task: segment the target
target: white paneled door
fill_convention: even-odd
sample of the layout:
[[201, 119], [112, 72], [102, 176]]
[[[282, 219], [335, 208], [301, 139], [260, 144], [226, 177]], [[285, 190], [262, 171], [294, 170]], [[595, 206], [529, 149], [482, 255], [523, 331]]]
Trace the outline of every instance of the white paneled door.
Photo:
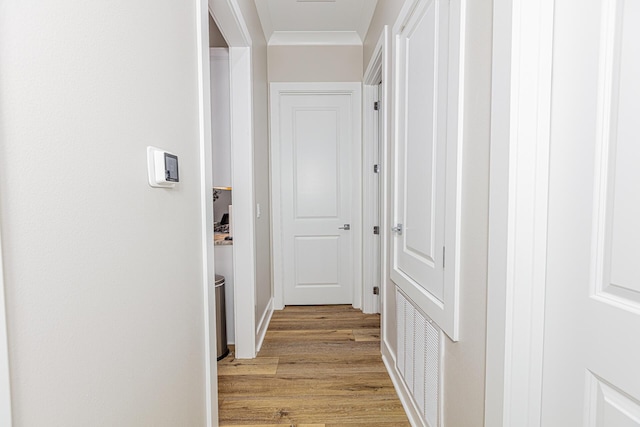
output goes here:
[[359, 84], [356, 92], [339, 90], [317, 90], [271, 91], [277, 100], [272, 100], [272, 124], [273, 203], [278, 205], [274, 212], [274, 231], [281, 248], [274, 247], [274, 256], [276, 286], [281, 286], [284, 305], [352, 304], [354, 300], [354, 285], [361, 262], [357, 252], [359, 245], [359, 199], [357, 167], [361, 147], [359, 110], [360, 97]]
[[640, 3], [636, 0], [570, 0], [556, 3], [555, 13], [549, 190], [548, 251], [542, 407], [542, 426], [640, 427], [640, 66]]
[[396, 97], [394, 195], [392, 258], [391, 279], [453, 339], [457, 339], [457, 236], [459, 232], [458, 200], [459, 194], [459, 165], [460, 141], [458, 113], [459, 77], [458, 69], [460, 12], [458, 2], [445, 0], [418, 1], [408, 10], [407, 17], [398, 30], [397, 37], [396, 79], [395, 92]]

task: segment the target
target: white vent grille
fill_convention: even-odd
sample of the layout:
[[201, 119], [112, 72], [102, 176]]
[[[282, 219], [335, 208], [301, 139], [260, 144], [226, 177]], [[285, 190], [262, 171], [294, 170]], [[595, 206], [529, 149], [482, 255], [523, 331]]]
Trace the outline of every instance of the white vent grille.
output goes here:
[[440, 332], [434, 324], [415, 307], [411, 301], [404, 296], [401, 292], [397, 291], [396, 303], [397, 307], [397, 335], [398, 339], [397, 368], [414, 400], [427, 425], [433, 427], [438, 425], [440, 354]]

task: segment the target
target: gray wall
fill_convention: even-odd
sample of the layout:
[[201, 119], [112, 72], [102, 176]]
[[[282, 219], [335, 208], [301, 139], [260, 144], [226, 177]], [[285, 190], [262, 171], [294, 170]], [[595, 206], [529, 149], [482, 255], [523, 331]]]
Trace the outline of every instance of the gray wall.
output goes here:
[[253, 90], [254, 150], [254, 179], [255, 201], [261, 208], [261, 217], [256, 219], [255, 227], [256, 241], [256, 327], [262, 318], [273, 295], [271, 271], [270, 201], [269, 194], [269, 182], [270, 178], [269, 167], [268, 103], [267, 62], [267, 46], [257, 12], [254, 0], [238, 0], [241, 11], [251, 35], [252, 41]]
[[[492, 2], [467, 2], [465, 93], [462, 201], [461, 267], [460, 298], [460, 340], [456, 343], [445, 339], [444, 382], [444, 422], [447, 427], [483, 426], [484, 417], [487, 265], [490, 117]], [[404, 1], [400, 0], [379, 1], [364, 46], [364, 67], [366, 68], [384, 25], [389, 25], [390, 32]], [[388, 342], [396, 352], [395, 314], [395, 285], [387, 277], [387, 299], [386, 323], [389, 333]]]
[[[3, 2], [0, 18], [0, 141], [0, 224], [3, 242], [14, 422], [16, 426], [153, 426], [205, 425], [205, 391], [202, 272], [202, 237], [200, 203], [197, 60], [195, 2], [160, 0], [93, 2], [67, 0], [52, 2]], [[181, 182], [175, 189], [152, 189], [147, 182], [146, 148], [149, 144], [164, 148], [179, 155]]]
[[357, 82], [362, 81], [363, 72], [362, 63], [362, 46], [269, 46], [268, 51], [268, 73], [270, 82]]
[[208, 18], [209, 24], [209, 47], [213, 48], [216, 47], [228, 47], [228, 45], [211, 15], [210, 14]]

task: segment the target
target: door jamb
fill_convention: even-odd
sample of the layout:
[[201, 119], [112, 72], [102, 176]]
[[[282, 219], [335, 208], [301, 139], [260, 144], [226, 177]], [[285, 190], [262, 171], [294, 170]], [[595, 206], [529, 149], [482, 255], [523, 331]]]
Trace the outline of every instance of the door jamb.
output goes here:
[[524, 0], [496, 0], [494, 4], [491, 155], [490, 173], [489, 244], [488, 278], [485, 425], [498, 427], [507, 426], [540, 427], [542, 392], [547, 223], [547, 213], [550, 132], [553, 18], [554, 0], [531, 2]]
[[211, 14], [229, 46], [230, 66], [231, 135], [233, 173], [234, 202], [238, 207], [234, 221], [237, 230], [233, 248], [236, 294], [243, 295], [242, 304], [235, 298], [236, 358], [254, 358], [256, 342], [255, 313], [255, 249], [253, 207], [254, 203], [253, 160], [253, 148], [251, 39], [237, 0], [196, 0], [199, 98], [200, 167], [201, 201], [201, 217], [203, 234], [202, 249], [204, 322], [205, 362], [205, 392], [206, 426], [218, 426], [217, 369], [215, 339], [211, 339], [212, 329], [215, 330], [215, 312], [210, 309], [209, 300], [214, 301], [214, 296], [208, 293], [214, 277], [212, 176], [211, 110], [208, 20]]
[[238, 0], [208, 0], [211, 14], [229, 46], [230, 80], [230, 101], [232, 181], [234, 213], [233, 221], [234, 227], [233, 261], [234, 281], [234, 294], [243, 298], [234, 298], [235, 342], [235, 357], [239, 359], [250, 359], [256, 357], [256, 315], [255, 311], [256, 293], [255, 216], [253, 145], [253, 119], [252, 40], [238, 4]]
[[2, 234], [0, 229], [0, 425], [12, 426], [11, 398], [9, 361], [8, 334], [6, 319], [5, 288], [3, 262], [2, 239]]
[[[388, 139], [388, 115], [389, 49], [389, 31], [388, 26], [384, 26], [365, 72], [363, 80], [363, 222], [363, 313], [383, 313], [386, 277], [386, 262], [388, 230], [388, 215], [383, 206], [387, 206], [387, 172], [389, 163], [387, 159]], [[378, 161], [381, 171], [378, 177], [379, 187], [375, 186], [375, 176], [371, 172], [374, 157], [373, 146], [370, 142], [377, 137], [379, 146], [378, 150], [380, 154]], [[373, 238], [379, 238], [379, 259], [377, 269], [374, 260], [376, 255], [364, 248], [373, 247]], [[374, 282], [373, 277], [376, 271], [380, 275], [379, 286], [379, 296], [377, 302], [370, 285]], [[381, 229], [378, 237], [373, 237], [372, 230], [373, 225], [378, 225]], [[372, 213], [375, 209], [379, 210], [378, 224], [373, 223], [373, 217]], [[373, 104], [376, 100], [380, 102], [380, 108], [377, 113], [373, 110]], [[374, 193], [378, 191], [378, 202], [376, 207]], [[384, 323], [381, 318], [381, 332], [384, 336]], [[378, 85], [381, 81], [381, 95], [378, 94]]]
[[208, 22], [209, 14], [207, 0], [196, 0], [196, 13], [198, 76], [199, 151], [200, 169], [200, 202], [202, 237], [202, 274], [204, 335], [205, 391], [205, 398], [206, 426], [218, 426], [217, 364], [212, 361], [217, 353], [216, 348], [216, 339], [211, 339], [211, 335], [215, 329], [215, 313], [211, 312], [209, 301], [214, 301], [215, 296], [209, 294], [209, 288], [214, 279], [213, 222], [213, 203], [212, 192], [208, 189], [212, 188], [211, 129], [210, 70], [209, 49]]
[[[335, 94], [340, 93], [352, 95], [352, 115], [357, 122], [352, 126], [355, 143], [352, 151], [354, 168], [353, 173], [353, 187], [355, 191], [352, 208], [353, 256], [355, 266], [362, 266], [362, 236], [361, 232], [362, 216], [362, 198], [361, 190], [362, 186], [361, 159], [362, 155], [361, 118], [362, 87], [360, 82], [354, 83], [329, 82], [317, 83], [279, 82], [270, 84], [270, 117], [271, 127], [270, 143], [271, 199], [271, 224], [274, 297], [273, 302], [275, 310], [282, 310], [284, 306], [284, 280], [282, 230], [282, 215], [280, 191], [281, 182], [280, 171], [280, 158], [276, 155], [280, 150], [280, 146], [277, 126], [272, 125], [279, 122], [279, 98], [281, 93], [328, 93]], [[354, 269], [352, 304], [354, 308], [362, 308], [362, 268]]]

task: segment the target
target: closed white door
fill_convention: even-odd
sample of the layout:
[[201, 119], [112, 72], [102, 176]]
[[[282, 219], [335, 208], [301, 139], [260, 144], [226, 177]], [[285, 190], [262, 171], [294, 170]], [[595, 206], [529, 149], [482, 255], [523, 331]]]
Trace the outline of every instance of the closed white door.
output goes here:
[[[458, 139], [457, 128], [457, 69], [453, 65], [459, 47], [450, 36], [458, 31], [456, 13], [450, 13], [451, 2], [439, 0], [427, 1], [417, 1], [415, 7], [397, 36], [396, 126], [394, 184], [394, 229], [391, 279], [416, 303], [453, 339], [457, 339], [457, 283], [455, 272], [457, 220], [456, 205], [459, 178], [457, 168]], [[451, 274], [446, 276], [447, 260]]]
[[361, 101], [351, 93], [296, 93], [278, 93], [277, 110], [272, 125], [279, 127], [275, 133], [280, 139], [273, 145], [280, 149], [271, 156], [278, 156], [279, 171], [273, 171], [278, 174], [279, 191], [280, 217], [282, 253], [274, 253], [274, 259], [282, 263], [282, 282], [285, 305], [352, 304], [354, 296], [354, 279], [356, 270], [360, 268], [360, 260], [354, 256], [358, 236], [359, 213], [354, 211], [354, 197], [361, 197], [355, 189], [354, 166], [358, 160], [354, 158], [361, 145], [359, 132], [353, 130], [361, 122], [354, 114], [354, 103]]
[[542, 420], [542, 426], [592, 426], [621, 427], [640, 426], [640, 38], [640, 2], [636, 0], [568, 0], [556, 3], [555, 9], [549, 198], [547, 286], [546, 290]]

